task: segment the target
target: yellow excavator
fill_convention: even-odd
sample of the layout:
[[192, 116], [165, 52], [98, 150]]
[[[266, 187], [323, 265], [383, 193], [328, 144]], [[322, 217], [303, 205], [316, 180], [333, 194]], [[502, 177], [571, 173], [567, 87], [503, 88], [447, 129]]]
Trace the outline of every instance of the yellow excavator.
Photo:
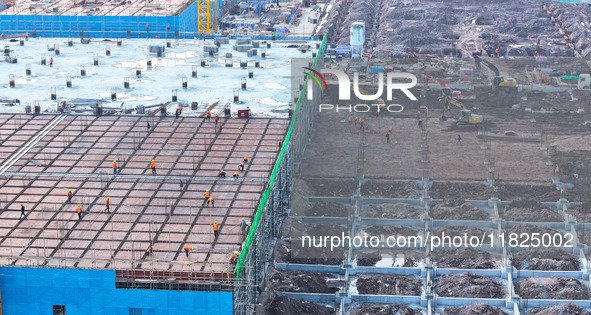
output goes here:
[[[483, 116], [481, 115], [474, 114], [469, 110], [460, 102], [446, 94], [443, 98], [443, 114], [441, 120], [446, 122], [447, 118], [445, 114], [448, 109], [449, 105], [453, 105], [456, 107], [460, 108], [458, 119], [458, 123], [465, 123], [473, 125], [481, 124], [483, 121]], [[451, 108], [449, 111], [451, 112]]]

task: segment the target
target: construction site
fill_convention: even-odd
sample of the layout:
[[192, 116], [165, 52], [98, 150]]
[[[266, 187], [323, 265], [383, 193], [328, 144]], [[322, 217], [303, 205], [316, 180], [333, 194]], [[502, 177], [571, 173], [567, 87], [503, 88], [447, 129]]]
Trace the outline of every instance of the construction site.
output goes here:
[[[3, 314], [253, 314], [429, 314], [452, 315], [485, 314], [591, 314], [591, 197], [591, 65], [589, 39], [591, 5], [575, 2], [537, 1], [343, 1], [291, 4], [308, 22], [290, 26], [294, 36], [259, 33], [264, 17], [241, 36], [201, 30], [202, 40], [175, 38], [172, 30], [168, 38], [132, 39], [74, 49], [66, 45], [65, 70], [78, 72], [78, 51], [90, 56], [107, 46], [120, 58], [100, 57], [105, 67], [75, 80], [82, 89], [50, 89], [67, 73], [38, 65], [33, 72], [3, 82], [0, 128], [0, 303]], [[146, 76], [133, 78], [116, 99], [109, 99], [115, 77], [139, 70]], [[9, 58], [37, 54], [15, 45], [0, 68], [15, 72], [20, 63]], [[45, 47], [53, 38], [26, 38], [15, 31], [14, 38], [26, 47]], [[166, 53], [150, 56], [149, 45], [166, 45]], [[174, 85], [185, 82], [191, 87], [176, 95]], [[249, 22], [242, 13], [226, 21]], [[246, 14], [265, 15], [254, 5]], [[196, 77], [176, 82], [195, 69]], [[22, 292], [39, 297], [32, 304]], [[252, 52], [263, 48], [267, 57]], [[66, 297], [62, 291], [76, 289]]]

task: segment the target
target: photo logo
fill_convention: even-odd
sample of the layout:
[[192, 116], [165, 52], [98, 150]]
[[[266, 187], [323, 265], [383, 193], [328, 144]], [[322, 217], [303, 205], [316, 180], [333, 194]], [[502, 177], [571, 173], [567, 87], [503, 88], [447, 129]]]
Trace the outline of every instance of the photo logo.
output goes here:
[[[387, 80], [386, 84], [387, 94], [387, 100], [392, 100], [392, 90], [401, 90], [410, 100], [415, 101], [419, 100], [408, 90], [416, 85], [417, 81], [416, 76], [410, 73], [399, 72], [387, 73]], [[309, 73], [305, 71], [305, 75], [309, 76], [315, 80], [322, 90], [322, 86], [318, 78], [322, 80], [327, 91], [328, 87], [322, 74], [329, 74], [337, 78], [339, 87], [339, 100], [351, 100], [351, 82], [347, 74], [343, 71], [332, 69], [322, 69], [320, 73], [310, 68], [304, 68], [311, 71], [317, 76], [313, 76]], [[378, 73], [378, 89], [376, 93], [372, 95], [368, 95], [361, 93], [359, 86], [359, 77], [358, 72], [353, 72], [353, 89], [355, 96], [361, 100], [368, 101], [376, 100], [382, 95], [384, 87], [383, 84], [383, 73]], [[312, 82], [309, 79], [307, 89], [307, 100], [313, 100]], [[411, 82], [395, 82], [403, 80]]]

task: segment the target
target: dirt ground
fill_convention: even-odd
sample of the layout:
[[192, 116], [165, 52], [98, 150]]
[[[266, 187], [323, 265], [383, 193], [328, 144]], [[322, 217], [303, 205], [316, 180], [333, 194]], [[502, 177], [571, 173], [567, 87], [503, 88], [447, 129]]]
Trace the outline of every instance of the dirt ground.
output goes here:
[[371, 236], [377, 236], [381, 239], [384, 239], [390, 236], [413, 236], [418, 234], [418, 230], [407, 226], [370, 226], [364, 229], [367, 234]]
[[500, 309], [500, 308], [481, 303], [475, 303], [475, 304], [463, 306], [453, 307], [449, 307], [444, 310], [443, 315], [471, 315], [475, 314], [482, 315], [509, 315], [505, 312]]
[[497, 280], [490, 277], [469, 273], [462, 273], [460, 274], [446, 274], [439, 277], [436, 284], [437, 292], [440, 296], [449, 297], [480, 298], [505, 298], [506, 292], [504, 284]]
[[591, 296], [591, 291], [587, 285], [574, 278], [554, 277], [533, 277], [522, 280], [515, 284], [516, 291], [522, 298], [531, 299], [553, 299], [576, 300], [588, 300]]
[[348, 216], [352, 213], [352, 209], [344, 204], [335, 202], [314, 202], [309, 209], [304, 212], [308, 216], [317, 216], [338, 217], [344, 217]]
[[362, 253], [356, 254], [356, 261], [358, 266], [375, 266], [376, 263], [382, 259], [383, 254], [393, 258], [400, 257], [404, 257], [404, 265], [401, 267], [416, 267], [425, 257], [424, 252], [408, 249], [397, 249], [393, 250], [388, 250], [370, 251]]
[[546, 270], [569, 271], [576, 271], [580, 270], [579, 261], [574, 256], [559, 248], [551, 248], [529, 248], [521, 250], [513, 255], [512, 265], [517, 269], [534, 270]]
[[416, 182], [395, 182], [389, 181], [371, 180], [367, 180], [361, 187], [361, 192], [364, 197], [385, 198], [411, 198], [415, 199], [420, 196], [419, 191], [418, 193], [419, 188]]
[[530, 311], [528, 315], [561, 315], [565, 314], [574, 315], [591, 315], [591, 312], [584, 309], [579, 306], [569, 303], [564, 304], [556, 304], [545, 307], [536, 308]]
[[475, 200], [486, 200], [493, 197], [496, 197], [502, 200], [514, 200], [526, 198], [534, 198], [540, 201], [555, 201], [560, 198], [560, 194], [554, 185], [537, 185], [499, 184], [494, 187], [464, 183], [434, 182], [430, 194], [432, 198], [439, 199], [449, 198], [455, 200], [464, 200], [468, 199]]
[[[532, 233], [541, 233], [538, 235], [548, 234], [553, 236], [555, 234], [560, 232], [552, 228], [544, 226], [539, 226], [531, 224], [518, 224], [513, 227], [507, 231], [505, 239], [505, 243], [509, 241], [507, 237], [511, 234], [515, 234], [519, 235], [523, 234], [532, 235]], [[523, 239], [519, 239], [519, 244], [528, 245], [532, 243], [531, 239], [526, 240], [525, 238]]]
[[362, 216], [367, 217], [395, 219], [418, 219], [422, 213], [421, 209], [418, 209], [408, 204], [402, 203], [397, 203], [395, 204], [373, 204], [366, 207], [362, 212]]
[[420, 296], [422, 283], [420, 279], [414, 276], [402, 275], [387, 275], [363, 274], [357, 280], [357, 289], [360, 294], [394, 295], [416, 296]]
[[336, 276], [326, 273], [304, 272], [290, 272], [269, 266], [268, 271], [269, 287], [275, 291], [284, 292], [295, 292], [318, 293], [334, 293], [338, 290], [334, 288], [329, 288], [326, 283], [327, 279], [332, 278], [336, 278]]
[[477, 236], [480, 240], [484, 233], [489, 233], [482, 229], [473, 226], [459, 225], [447, 225], [435, 230], [433, 234], [441, 237], [445, 232], [445, 236], [449, 236], [452, 238], [455, 236], [463, 237], [465, 233], [468, 237]]
[[490, 214], [486, 211], [479, 208], [470, 203], [465, 202], [462, 200], [457, 200], [447, 199], [438, 203], [430, 209], [430, 214], [433, 219], [440, 220], [490, 220]]
[[501, 262], [499, 256], [494, 256], [488, 252], [472, 248], [455, 248], [448, 250], [438, 250], [433, 253], [433, 258], [438, 268], [447, 268], [470, 269], [496, 269], [500, 267]]
[[265, 294], [259, 298], [259, 305], [257, 305], [257, 314], [264, 314], [273, 315], [277, 314], [292, 315], [308, 314], [323, 315], [328, 315], [335, 314], [335, 309], [321, 305], [305, 301], [298, 300], [283, 296], [279, 296], [275, 294]]
[[509, 221], [534, 222], [561, 222], [565, 220], [563, 214], [553, 210], [537, 201], [533, 200], [519, 200], [517, 201], [513, 201], [505, 207], [501, 213], [502, 218]]
[[418, 309], [414, 309], [406, 305], [396, 304], [387, 305], [377, 304], [359, 304], [351, 309], [349, 312], [349, 315], [422, 315], [422, 312]]
[[302, 264], [313, 264], [334, 265], [338, 265], [342, 263], [344, 258], [344, 252], [337, 248], [332, 251], [326, 250], [322, 248], [301, 248], [301, 244], [299, 241], [292, 247], [293, 243], [287, 240], [280, 239], [275, 243], [274, 255], [277, 262], [295, 263]]

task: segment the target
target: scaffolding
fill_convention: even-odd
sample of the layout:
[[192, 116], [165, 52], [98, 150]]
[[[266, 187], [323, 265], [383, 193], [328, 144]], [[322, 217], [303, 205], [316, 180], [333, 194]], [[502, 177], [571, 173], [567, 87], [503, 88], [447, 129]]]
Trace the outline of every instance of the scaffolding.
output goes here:
[[[307, 100], [306, 91], [307, 84], [302, 84], [294, 110], [290, 126], [284, 142], [281, 146], [281, 152], [273, 170], [271, 177], [259, 204], [252, 226], [246, 239], [236, 269], [237, 281], [234, 293], [234, 314], [253, 314], [255, 304], [264, 284], [266, 268], [271, 261], [275, 241], [281, 234], [281, 225], [290, 201], [292, 184], [291, 174], [299, 171], [300, 165], [297, 161], [301, 160], [313, 125], [314, 109], [320, 101], [320, 91], [315, 88], [313, 100]], [[325, 36], [319, 48], [319, 52], [311, 67], [318, 70], [324, 67], [324, 50], [327, 40]]]

